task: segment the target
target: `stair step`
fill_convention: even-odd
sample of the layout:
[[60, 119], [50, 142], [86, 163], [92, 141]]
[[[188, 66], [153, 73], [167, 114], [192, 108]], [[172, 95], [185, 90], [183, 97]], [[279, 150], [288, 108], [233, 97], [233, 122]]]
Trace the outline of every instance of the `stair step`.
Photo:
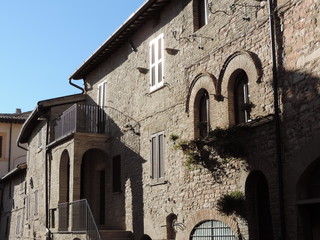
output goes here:
[[102, 239], [105, 240], [133, 240], [133, 236], [132, 232], [128, 231], [120, 230], [101, 230], [99, 231]]

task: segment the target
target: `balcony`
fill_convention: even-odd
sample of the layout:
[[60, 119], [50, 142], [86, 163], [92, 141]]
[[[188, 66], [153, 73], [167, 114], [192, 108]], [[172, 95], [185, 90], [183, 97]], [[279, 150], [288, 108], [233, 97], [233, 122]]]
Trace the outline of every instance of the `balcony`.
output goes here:
[[105, 112], [101, 107], [94, 105], [79, 104], [75, 104], [63, 112], [60, 116], [52, 121], [52, 125], [51, 132], [52, 130], [51, 138], [51, 142], [53, 142], [63, 138], [77, 132], [80, 133], [88, 133], [105, 134], [109, 131], [107, 126], [108, 122], [107, 116]]

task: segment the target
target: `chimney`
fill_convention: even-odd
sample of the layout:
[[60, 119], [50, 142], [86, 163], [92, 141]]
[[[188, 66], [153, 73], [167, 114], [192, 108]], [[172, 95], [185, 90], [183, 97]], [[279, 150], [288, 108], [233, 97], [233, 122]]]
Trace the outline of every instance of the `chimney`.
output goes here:
[[21, 114], [22, 113], [20, 108], [16, 108], [16, 114]]

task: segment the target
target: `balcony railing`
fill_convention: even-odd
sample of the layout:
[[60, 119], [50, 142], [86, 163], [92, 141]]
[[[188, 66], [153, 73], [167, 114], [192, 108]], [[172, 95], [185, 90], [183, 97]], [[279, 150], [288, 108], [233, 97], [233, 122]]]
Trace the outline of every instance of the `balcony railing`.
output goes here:
[[78, 104], [74, 104], [69, 108], [62, 113], [58, 118], [53, 121], [53, 133], [51, 139], [53, 141], [64, 137], [76, 132], [89, 133], [95, 133], [104, 134], [108, 132], [107, 122], [107, 116], [104, 110], [98, 106], [92, 105]]
[[85, 233], [88, 240], [102, 240], [98, 229], [94, 219], [89, 205], [86, 199], [81, 200], [68, 203], [62, 203], [58, 205], [58, 212], [59, 216], [58, 231], [62, 233], [67, 233], [71, 232], [76, 233]]

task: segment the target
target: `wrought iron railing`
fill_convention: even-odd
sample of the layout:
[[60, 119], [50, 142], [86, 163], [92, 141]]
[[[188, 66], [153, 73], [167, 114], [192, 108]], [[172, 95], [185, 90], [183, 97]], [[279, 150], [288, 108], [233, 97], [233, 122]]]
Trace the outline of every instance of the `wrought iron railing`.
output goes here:
[[76, 132], [89, 133], [98, 133], [103, 134], [108, 132], [108, 125], [107, 116], [104, 110], [99, 106], [93, 105], [79, 104], [75, 104], [66, 110], [57, 118], [52, 122], [53, 126], [53, 133], [51, 138], [51, 142], [64, 137]]
[[102, 240], [89, 205], [86, 199], [76, 201], [67, 203], [62, 203], [58, 205], [58, 212], [59, 216], [58, 231], [66, 233], [68, 232], [79, 233], [86, 233], [87, 240]]

